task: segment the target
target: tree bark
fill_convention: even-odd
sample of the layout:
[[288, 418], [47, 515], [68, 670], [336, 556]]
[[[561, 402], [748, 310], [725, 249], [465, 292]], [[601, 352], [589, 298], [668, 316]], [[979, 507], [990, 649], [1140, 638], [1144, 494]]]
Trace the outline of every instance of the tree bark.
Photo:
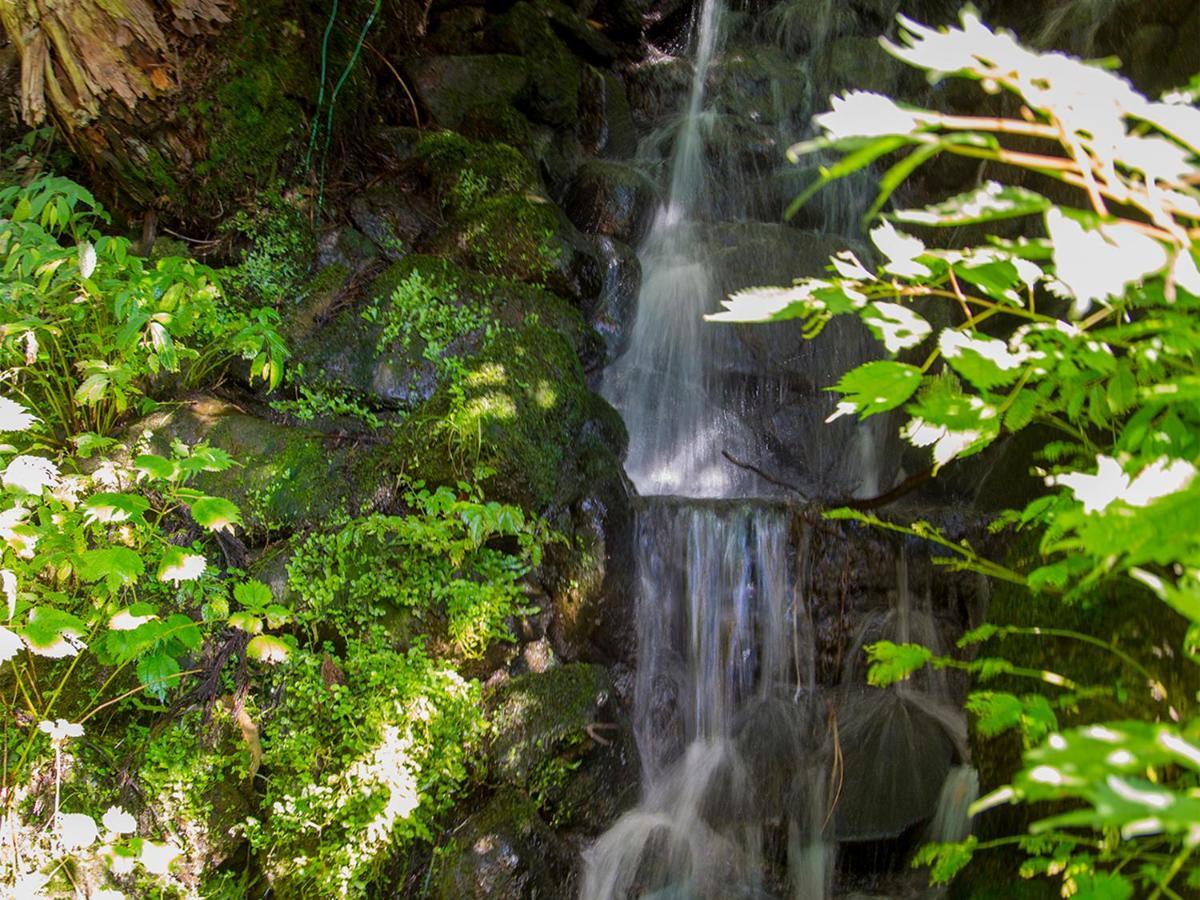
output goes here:
[[139, 166], [156, 164], [166, 172], [185, 171], [198, 151], [182, 130], [164, 127], [170, 107], [177, 102], [183, 86], [180, 63], [231, 20], [234, 0], [0, 0], [0, 24], [20, 59], [20, 111], [25, 124], [35, 128], [51, 118], [86, 165], [112, 179], [118, 193], [138, 206], [147, 207], [162, 203], [161, 187], [139, 173]]

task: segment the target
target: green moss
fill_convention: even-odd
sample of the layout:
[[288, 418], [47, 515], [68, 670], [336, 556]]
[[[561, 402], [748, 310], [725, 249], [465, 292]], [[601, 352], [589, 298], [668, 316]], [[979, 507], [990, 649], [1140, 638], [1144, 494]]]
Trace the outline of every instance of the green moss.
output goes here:
[[581, 63], [551, 27], [545, 13], [526, 2], [519, 2], [497, 20], [492, 31], [500, 48], [521, 56], [529, 66], [530, 76], [524, 88], [517, 98], [517, 104], [536, 120], [560, 127], [572, 126], [577, 116], [582, 75]]
[[210, 83], [216, 87], [210, 95], [193, 103], [190, 112], [199, 120], [208, 138], [207, 158], [198, 162], [193, 171], [204, 183], [197, 199], [204, 212], [228, 207], [231, 199], [243, 195], [248, 187], [266, 185], [288, 170], [280, 171], [280, 166], [296, 162], [296, 154], [309, 117], [301, 99], [315, 96], [315, 77], [301, 31], [270, 4], [248, 4], [240, 26], [220, 55], [226, 62], [226, 69], [213, 75]]
[[488, 197], [500, 194], [515, 194], [535, 190], [538, 184], [536, 174], [529, 160], [513, 147], [499, 142], [475, 143], [453, 131], [439, 131], [426, 135], [416, 148], [416, 154], [423, 164], [445, 208], [456, 213], [472, 208]]
[[399, 433], [393, 450], [410, 475], [435, 483], [451, 483], [482, 467], [494, 473], [485, 481], [489, 494], [538, 511], [560, 497], [567, 483], [564, 465], [567, 447], [572, 447], [589, 412], [589, 396], [573, 337], [585, 331], [578, 313], [553, 294], [508, 281], [491, 280], [450, 268], [444, 260], [426, 261], [420, 264], [427, 271], [457, 272], [457, 303], [480, 303], [491, 326], [468, 334], [443, 336], [443, 344], [464, 355], [445, 358], [434, 395], [413, 414]]
[[545, 777], [551, 762], [587, 739], [586, 728], [596, 721], [601, 707], [608, 701], [612, 686], [606, 669], [597, 665], [575, 663], [554, 667], [543, 673], [523, 675], [512, 679], [499, 686], [489, 701], [495, 735], [491, 749], [491, 758], [499, 776], [511, 784], [524, 787], [539, 777]]
[[556, 240], [560, 224], [557, 208], [548, 202], [528, 195], [503, 195], [485, 199], [458, 216], [433, 240], [432, 252], [449, 257], [459, 264], [482, 273], [532, 283], [544, 283], [555, 269], [562, 252]]

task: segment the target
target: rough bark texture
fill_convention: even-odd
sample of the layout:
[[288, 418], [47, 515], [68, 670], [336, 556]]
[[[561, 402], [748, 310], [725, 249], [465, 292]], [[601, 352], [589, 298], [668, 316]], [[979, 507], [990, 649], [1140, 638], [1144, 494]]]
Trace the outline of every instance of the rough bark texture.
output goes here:
[[22, 119], [31, 128], [52, 119], [87, 165], [117, 179], [118, 191], [138, 205], [149, 206], [159, 200], [153, 178], [139, 177], [138, 170], [183, 171], [194, 160], [196, 149], [180, 130], [169, 127], [169, 112], [183, 90], [182, 64], [232, 20], [233, 0], [72, 0], [68, 4], [51, 0], [0, 0], [0, 22], [20, 61], [19, 101]]

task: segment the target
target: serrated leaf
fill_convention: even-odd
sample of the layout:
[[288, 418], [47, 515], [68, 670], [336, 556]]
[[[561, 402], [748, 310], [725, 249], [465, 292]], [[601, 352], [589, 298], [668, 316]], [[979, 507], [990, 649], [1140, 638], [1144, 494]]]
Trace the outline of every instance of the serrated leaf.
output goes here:
[[965, 380], [981, 391], [986, 391], [1014, 382], [1020, 373], [1024, 360], [1023, 355], [1011, 353], [1003, 341], [954, 329], [944, 329], [940, 334], [938, 344], [944, 358]]
[[154, 454], [145, 454], [137, 457], [134, 462], [135, 468], [151, 478], [166, 481], [173, 481], [179, 476], [179, 469], [175, 462]]
[[101, 549], [88, 550], [79, 554], [76, 570], [80, 578], [89, 582], [104, 581], [111, 590], [134, 581], [144, 573], [144, 565], [140, 555], [126, 547], [115, 546]]
[[31, 610], [26, 625], [20, 630], [20, 634], [31, 651], [35, 654], [51, 658], [60, 658], [76, 655], [80, 649], [87, 647], [82, 638], [89, 632], [84, 622], [75, 616], [60, 610], [49, 607], [39, 607]]
[[839, 413], [847, 410], [844, 404], [863, 418], [898, 407], [910, 398], [920, 386], [922, 374], [918, 367], [888, 360], [882, 360], [863, 364], [847, 372], [832, 389], [844, 395], [844, 400], [839, 403]]
[[203, 555], [185, 552], [183, 548], [170, 546], [163, 553], [157, 575], [158, 580], [163, 582], [172, 581], [177, 587], [181, 582], [196, 580], [205, 572], [207, 561]]
[[123, 522], [132, 519], [142, 519], [150, 504], [144, 497], [135, 494], [117, 493], [97, 493], [88, 498], [83, 504], [85, 522], [93, 523], [97, 522], [107, 524]]
[[861, 317], [864, 324], [878, 340], [882, 341], [889, 353], [896, 353], [918, 345], [924, 341], [932, 331], [931, 327], [925, 319], [909, 308], [895, 303], [874, 302], [869, 304], [862, 310]]
[[937, 204], [930, 205], [918, 210], [904, 210], [894, 213], [893, 217], [902, 222], [937, 227], [948, 227], [994, 221], [1034, 214], [1040, 214], [1050, 207], [1050, 201], [1039, 194], [1020, 187], [1002, 185], [996, 182], [988, 182], [980, 188], [957, 195]]
[[885, 687], [908, 678], [911, 674], [927, 665], [933, 657], [933, 653], [929, 648], [916, 644], [898, 644], [888, 641], [880, 641], [865, 647], [869, 662], [868, 683], [877, 687]]
[[979, 840], [973, 835], [959, 843], [932, 843], [923, 845], [918, 851], [912, 862], [913, 867], [924, 866], [931, 866], [930, 880], [933, 885], [945, 884], [952, 880], [956, 874], [971, 861]]
[[195, 501], [191, 505], [191, 513], [196, 522], [203, 527], [212, 531], [227, 531], [232, 533], [234, 525], [241, 525], [240, 511], [236, 505], [230, 501], [220, 497], [204, 497]]
[[261, 581], [249, 580], [235, 585], [233, 593], [238, 603], [248, 610], [260, 611], [273, 601], [273, 595], [269, 587]]
[[257, 661], [271, 664], [275, 664], [286, 661], [290, 654], [290, 649], [284, 641], [274, 636], [260, 634], [250, 640], [246, 648], [246, 653], [248, 657]]

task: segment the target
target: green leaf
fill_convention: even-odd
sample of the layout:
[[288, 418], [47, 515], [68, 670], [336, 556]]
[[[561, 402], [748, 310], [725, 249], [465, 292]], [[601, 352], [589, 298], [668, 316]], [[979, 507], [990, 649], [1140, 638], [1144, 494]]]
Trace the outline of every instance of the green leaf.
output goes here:
[[255, 612], [260, 612], [274, 600], [273, 595], [269, 587], [261, 581], [250, 580], [237, 584], [234, 588], [234, 597], [241, 606], [248, 610]]
[[933, 885], [947, 884], [971, 861], [979, 840], [973, 835], [959, 843], [931, 843], [921, 846], [911, 863], [914, 867], [931, 866], [930, 880]]
[[49, 607], [39, 607], [30, 610], [27, 623], [19, 632], [33, 653], [50, 658], [60, 658], [76, 655], [80, 649], [86, 646], [82, 640], [88, 632], [88, 628], [83, 621], [71, 614]]
[[175, 462], [153, 454], [145, 454], [137, 457], [134, 462], [135, 468], [153, 479], [165, 481], [173, 481], [179, 476], [179, 469]]
[[290, 654], [290, 648], [282, 639], [269, 635], [260, 634], [250, 640], [246, 648], [246, 654], [251, 659], [270, 664], [274, 664], [286, 661]]
[[918, 367], [888, 360], [865, 363], [847, 372], [832, 389], [845, 396], [843, 403], [849, 404], [858, 415], [863, 418], [898, 407], [910, 398], [920, 386], [922, 375]]
[[148, 501], [140, 495], [120, 493], [97, 493], [88, 498], [82, 505], [86, 522], [93, 523], [113, 524], [130, 520], [142, 520], [150, 505]]
[[148, 693], [161, 701], [165, 699], [169, 687], [171, 683], [181, 670], [178, 661], [168, 653], [159, 651], [142, 656], [136, 666], [136, 673], [140, 683], [145, 686]]
[[137, 553], [126, 547], [116, 546], [112, 547], [85, 551], [79, 555], [77, 569], [80, 578], [86, 581], [93, 582], [104, 580], [111, 591], [134, 581], [144, 573], [144, 562]]
[[170, 546], [163, 553], [157, 575], [158, 580], [164, 582], [171, 581], [177, 584], [198, 579], [206, 569], [207, 563], [203, 555], [186, 552], [182, 547]]
[[944, 329], [939, 336], [939, 346], [943, 356], [955, 371], [980, 391], [988, 391], [1015, 381], [1021, 371], [1024, 360], [1021, 355], [1010, 352], [1004, 342], [972, 332], [965, 332], [954, 329]]
[[93, 405], [103, 400], [111, 382], [108, 375], [97, 373], [89, 376], [80, 384], [75, 393], [75, 401], [83, 405]]
[[240, 511], [235, 504], [223, 498], [213, 497], [204, 497], [195, 501], [191, 505], [191, 514], [198, 524], [211, 531], [228, 531], [232, 533], [234, 525], [241, 525]]
[[868, 683], [877, 687], [884, 687], [907, 679], [911, 674], [927, 665], [933, 658], [934, 654], [929, 648], [916, 644], [898, 644], [888, 641], [880, 641], [865, 647], [869, 663]]
[[250, 634], [259, 634], [263, 629], [263, 619], [246, 611], [237, 611], [229, 616], [227, 621], [229, 626]]
[[901, 222], [930, 226], [947, 227], [988, 222], [1041, 213], [1050, 207], [1050, 201], [1039, 194], [1021, 187], [1002, 185], [996, 182], [988, 182], [980, 188], [957, 195], [937, 204], [930, 205], [918, 210], [904, 210], [893, 213], [892, 217]]

